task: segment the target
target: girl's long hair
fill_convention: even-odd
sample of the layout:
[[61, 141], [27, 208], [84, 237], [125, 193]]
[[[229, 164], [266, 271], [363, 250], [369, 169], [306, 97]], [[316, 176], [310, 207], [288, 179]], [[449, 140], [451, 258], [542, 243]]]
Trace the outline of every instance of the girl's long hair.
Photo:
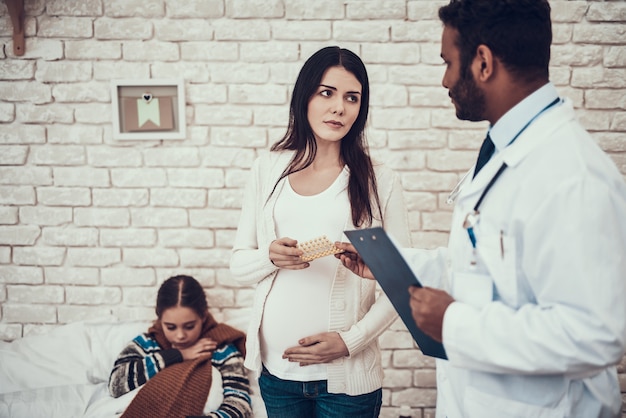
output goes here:
[[[348, 194], [351, 207], [353, 225], [357, 227], [364, 225], [371, 225], [373, 219], [381, 214], [380, 204], [373, 165], [367, 149], [367, 142], [364, 131], [366, 125], [369, 107], [369, 81], [365, 66], [360, 58], [350, 50], [330, 45], [318, 51], [307, 60], [300, 71], [293, 90], [290, 106], [288, 128], [282, 139], [271, 146], [270, 151], [294, 150], [294, 156], [272, 189], [271, 196], [282, 179], [309, 166], [314, 160], [317, 150], [315, 137], [308, 120], [308, 103], [317, 90], [325, 71], [331, 67], [342, 67], [355, 76], [360, 83], [362, 88], [359, 114], [350, 130], [340, 143], [340, 158], [349, 168]], [[376, 214], [372, 207], [373, 201], [378, 210]]]

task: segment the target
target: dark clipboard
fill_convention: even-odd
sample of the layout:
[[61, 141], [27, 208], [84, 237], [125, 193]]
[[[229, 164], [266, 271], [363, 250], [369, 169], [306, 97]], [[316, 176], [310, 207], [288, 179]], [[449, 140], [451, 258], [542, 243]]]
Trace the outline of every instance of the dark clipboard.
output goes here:
[[376, 279], [396, 310], [422, 352], [426, 355], [443, 359], [447, 359], [443, 344], [434, 340], [417, 327], [413, 319], [409, 302], [410, 298], [408, 290], [410, 285], [422, 286], [394, 244], [384, 230], [380, 227], [371, 228], [344, 232]]

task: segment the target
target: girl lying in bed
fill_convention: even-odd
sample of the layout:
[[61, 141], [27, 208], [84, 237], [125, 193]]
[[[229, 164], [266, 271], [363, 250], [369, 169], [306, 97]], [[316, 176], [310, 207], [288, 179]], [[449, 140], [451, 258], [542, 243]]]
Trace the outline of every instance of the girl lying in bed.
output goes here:
[[223, 391], [223, 401], [217, 411], [210, 412], [207, 416], [218, 418], [246, 418], [252, 416], [248, 377], [242, 361], [245, 353], [245, 334], [225, 324], [217, 323], [210, 313], [203, 288], [193, 277], [180, 275], [167, 279], [161, 286], [158, 292], [156, 306], [157, 319], [147, 332], [137, 336], [122, 351], [115, 362], [108, 384], [110, 395], [118, 397], [137, 388], [142, 387], [124, 413], [123, 418], [141, 417], [192, 416], [201, 416], [212, 384], [212, 365], [221, 375]]

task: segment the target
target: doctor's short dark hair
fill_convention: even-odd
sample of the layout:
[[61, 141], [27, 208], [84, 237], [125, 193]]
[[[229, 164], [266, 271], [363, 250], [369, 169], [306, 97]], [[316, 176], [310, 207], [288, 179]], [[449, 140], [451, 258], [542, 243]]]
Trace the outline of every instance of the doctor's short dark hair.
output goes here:
[[173, 307], [186, 307], [195, 311], [201, 318], [205, 316], [208, 309], [208, 306], [204, 290], [200, 284], [195, 278], [185, 275], [178, 275], [169, 278], [163, 282], [158, 291], [155, 311], [159, 320], [164, 311]]
[[547, 0], [451, 0], [449, 4], [439, 9], [439, 17], [444, 25], [458, 30], [459, 34], [457, 42], [461, 55], [462, 72], [466, 71], [474, 58], [479, 45], [486, 45], [511, 73], [520, 80], [531, 81], [548, 78], [552, 34], [550, 14], [550, 6]]

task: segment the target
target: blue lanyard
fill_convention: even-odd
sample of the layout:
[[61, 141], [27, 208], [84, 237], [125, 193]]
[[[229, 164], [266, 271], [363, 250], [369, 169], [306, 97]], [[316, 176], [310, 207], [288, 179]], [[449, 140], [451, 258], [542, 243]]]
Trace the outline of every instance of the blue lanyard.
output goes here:
[[[483, 200], [490, 189], [508, 166], [505, 162], [502, 165], [487, 185], [478, 200], [473, 209], [473, 212], [467, 215], [464, 221], [463, 226], [467, 231], [469, 238], [473, 248], [476, 249], [476, 239], [474, 231], [474, 226], [479, 222], [479, 208]], [[508, 144], [507, 146], [512, 144], [531, 124], [533, 121], [550, 108], [559, 103], [560, 98], [557, 98], [549, 104], [528, 121], [522, 128], [513, 138]]]

